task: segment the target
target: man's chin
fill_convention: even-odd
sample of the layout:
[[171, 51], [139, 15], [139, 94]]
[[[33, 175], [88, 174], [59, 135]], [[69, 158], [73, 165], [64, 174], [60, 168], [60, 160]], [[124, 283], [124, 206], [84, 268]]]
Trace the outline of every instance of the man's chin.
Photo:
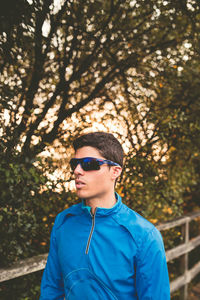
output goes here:
[[88, 193], [80, 189], [79, 188], [76, 192], [77, 196], [80, 198], [87, 198], [88, 197]]
[[88, 200], [86, 199], [91, 199], [95, 197], [95, 194], [89, 193], [87, 191], [83, 190], [77, 190], [76, 193], [78, 197], [79, 198], [84, 199]]

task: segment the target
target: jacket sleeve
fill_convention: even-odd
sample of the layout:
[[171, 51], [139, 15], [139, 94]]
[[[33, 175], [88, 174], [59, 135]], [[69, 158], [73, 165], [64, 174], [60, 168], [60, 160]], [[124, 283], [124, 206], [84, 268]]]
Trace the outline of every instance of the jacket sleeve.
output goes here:
[[170, 300], [170, 289], [168, 272], [166, 259], [164, 247], [162, 238], [160, 233], [154, 226], [154, 229], [145, 235], [138, 250], [136, 266], [136, 287], [138, 298], [140, 300]]
[[64, 299], [64, 287], [61, 269], [60, 264], [58, 258], [57, 248], [56, 241], [56, 220], [52, 230], [50, 242], [50, 248], [46, 266], [44, 271], [43, 274], [41, 285], [41, 289], [40, 300], [53, 300]]

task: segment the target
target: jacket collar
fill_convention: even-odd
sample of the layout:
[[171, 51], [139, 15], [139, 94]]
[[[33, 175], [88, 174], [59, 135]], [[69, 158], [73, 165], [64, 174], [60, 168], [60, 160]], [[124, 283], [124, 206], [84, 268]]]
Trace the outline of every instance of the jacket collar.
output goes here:
[[[95, 216], [107, 216], [115, 213], [119, 211], [121, 207], [122, 203], [121, 198], [115, 191], [115, 196], [117, 201], [116, 202], [114, 206], [110, 208], [107, 208], [97, 207], [96, 211]], [[91, 212], [91, 207], [86, 205], [84, 199], [82, 199], [82, 210], [89, 213]]]

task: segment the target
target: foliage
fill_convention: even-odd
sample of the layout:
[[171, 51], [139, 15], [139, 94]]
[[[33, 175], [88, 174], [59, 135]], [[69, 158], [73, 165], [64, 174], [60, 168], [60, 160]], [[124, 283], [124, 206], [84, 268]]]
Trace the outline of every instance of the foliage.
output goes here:
[[30, 274], [29, 274], [23, 277], [21, 277], [2, 283], [0, 287], [1, 294], [1, 299], [18, 300], [26, 300], [39, 299], [40, 293], [40, 286], [42, 275], [42, 271], [40, 271]]
[[[159, 64], [158, 69], [153, 77], [149, 70], [145, 74], [145, 80], [144, 85], [147, 90], [138, 89], [139, 101], [135, 98], [137, 93], [132, 85], [132, 78], [128, 85], [122, 85], [118, 91], [124, 98], [124, 102], [117, 101], [113, 107], [116, 112], [116, 117], [121, 116], [121, 122], [127, 133], [127, 137], [123, 139], [125, 144], [128, 137], [129, 144], [129, 148], [122, 180], [122, 188], [118, 190], [123, 194], [129, 205], [152, 221], [156, 222], [171, 218], [192, 210], [199, 208], [199, 186], [200, 178], [199, 173], [200, 151], [200, 121], [199, 117], [200, 111], [199, 91], [200, 83], [198, 74], [200, 66], [198, 56], [195, 56], [186, 61], [179, 62], [178, 66], [171, 65], [171, 60], [166, 59]], [[107, 95], [112, 103], [112, 92]]]
[[4, 30], [1, 35], [1, 46], [2, 59], [0, 63], [2, 88], [1, 93], [1, 102], [11, 106], [8, 110], [9, 124], [4, 127], [5, 131], [9, 132], [10, 140], [5, 142], [8, 154], [21, 142], [22, 153], [27, 156], [34, 156], [42, 151], [46, 145], [51, 143], [62, 134], [62, 127], [65, 120], [70, 118], [74, 112], [77, 112], [88, 104], [93, 104], [99, 98], [102, 102], [106, 100], [107, 93], [123, 81], [128, 84], [129, 78], [134, 77], [131, 71], [134, 68], [138, 74], [143, 74], [147, 68], [153, 70], [160, 57], [159, 51], [164, 51], [164, 55], [179, 59], [182, 54], [180, 47], [185, 40], [191, 40], [198, 31], [199, 21], [198, 9], [199, 5], [198, 1], [190, 1], [186, 4], [179, 1], [170, 1], [164, 2], [159, 0], [129, 1], [114, 0], [106, 1], [64, 1], [60, 7], [55, 7], [53, 0], [44, 1], [36, 0], [27, 6], [27, 2], [21, 0], [11, 7], [10, 15], [15, 14], [15, 9], [22, 18], [10, 18], [10, 23], [5, 22], [5, 13], [3, 9], [1, 20]]
[[64, 209], [64, 206], [69, 202], [69, 193], [65, 192], [64, 187], [59, 194], [55, 192], [55, 188], [58, 182], [55, 183], [47, 178], [44, 174], [44, 168], [40, 168], [35, 166], [29, 162], [18, 161], [17, 157], [14, 159], [8, 161], [1, 154], [0, 165], [0, 196], [1, 200], [0, 217], [0, 227], [1, 245], [0, 249], [1, 259], [1, 267], [6, 266], [21, 258], [29, 257], [38, 254], [38, 252], [42, 252], [47, 251], [50, 231], [56, 213]]
[[[0, 161], [0, 173], [1, 177], [0, 184], [1, 195], [0, 222], [0, 235], [1, 241], [0, 254], [1, 258], [0, 267], [8, 267], [19, 260], [43, 253], [47, 253], [49, 248], [50, 232], [56, 215], [61, 211], [73, 203], [75, 197], [70, 192], [66, 192], [62, 182], [54, 182], [44, 175], [44, 166], [42, 170], [30, 163], [18, 162], [17, 158], [11, 162]], [[32, 274], [27, 276], [22, 277], [6, 282], [1, 283], [0, 288], [0, 298], [5, 299], [34, 299], [39, 298], [41, 277], [36, 274]], [[62, 187], [59, 192], [55, 192], [55, 188], [59, 183]]]

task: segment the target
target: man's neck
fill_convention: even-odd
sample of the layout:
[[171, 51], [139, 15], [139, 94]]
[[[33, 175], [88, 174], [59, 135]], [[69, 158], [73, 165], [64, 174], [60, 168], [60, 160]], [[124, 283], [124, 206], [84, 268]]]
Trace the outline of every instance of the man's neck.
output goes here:
[[114, 206], [116, 202], [116, 199], [114, 191], [113, 193], [104, 197], [99, 197], [85, 200], [86, 204], [86, 205], [91, 207], [91, 212], [94, 214], [96, 206], [97, 207], [106, 208], [110, 208]]

